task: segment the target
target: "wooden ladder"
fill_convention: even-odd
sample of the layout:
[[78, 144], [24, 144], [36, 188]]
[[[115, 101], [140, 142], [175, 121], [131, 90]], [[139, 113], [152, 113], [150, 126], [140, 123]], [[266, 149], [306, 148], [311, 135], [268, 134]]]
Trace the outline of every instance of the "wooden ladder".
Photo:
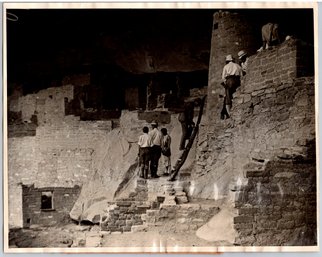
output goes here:
[[199, 125], [201, 121], [202, 116], [205, 103], [206, 96], [204, 96], [201, 100], [198, 118], [196, 123], [194, 127], [190, 137], [187, 145], [180, 156], [173, 168], [171, 172], [171, 176], [169, 179], [169, 181], [174, 181], [180, 169], [183, 165], [186, 160], [190, 150], [193, 144], [195, 138], [199, 130]]

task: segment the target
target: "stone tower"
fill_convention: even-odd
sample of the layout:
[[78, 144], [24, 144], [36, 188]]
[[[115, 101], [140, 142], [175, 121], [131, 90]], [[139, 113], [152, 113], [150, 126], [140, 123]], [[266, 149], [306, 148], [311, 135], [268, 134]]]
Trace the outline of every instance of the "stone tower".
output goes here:
[[246, 16], [242, 14], [225, 11], [219, 11], [214, 14], [210, 58], [209, 72], [208, 89], [208, 101], [207, 110], [209, 121], [213, 126], [220, 121], [220, 112], [223, 100], [219, 95], [224, 95], [224, 88], [220, 85], [223, 66], [225, 65], [225, 55], [231, 54], [236, 60], [238, 63], [238, 58], [237, 54], [239, 50], [244, 50], [250, 54], [253, 54], [259, 46], [256, 46], [256, 31], [254, 31], [254, 26]]

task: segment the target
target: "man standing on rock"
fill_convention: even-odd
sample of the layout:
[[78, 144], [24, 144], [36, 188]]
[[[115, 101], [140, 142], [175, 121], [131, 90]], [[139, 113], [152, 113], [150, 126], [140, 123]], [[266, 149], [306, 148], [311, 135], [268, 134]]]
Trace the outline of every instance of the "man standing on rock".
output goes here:
[[240, 85], [240, 78], [242, 75], [242, 70], [241, 66], [235, 63], [232, 57], [232, 55], [227, 55], [226, 58], [226, 64], [223, 69], [222, 76], [223, 83], [221, 84], [224, 86], [225, 90], [224, 106], [228, 115], [228, 119], [230, 116], [230, 111], [232, 106], [232, 102], [233, 94]]
[[142, 134], [139, 138], [138, 144], [139, 146], [139, 161], [140, 173], [140, 177], [143, 178], [147, 179], [148, 178], [148, 174], [150, 157], [150, 151], [152, 144], [151, 140], [148, 134], [149, 130], [148, 127], [143, 127], [143, 136]]
[[163, 161], [163, 166], [164, 172], [163, 170], [163, 175], [166, 176], [170, 175], [171, 169], [171, 139], [170, 134], [169, 136], [166, 128], [162, 128], [161, 130], [162, 136], [162, 145], [161, 145]]
[[161, 152], [162, 136], [161, 132], [157, 129], [158, 125], [157, 122], [153, 121], [151, 124], [152, 129], [149, 133], [152, 143], [152, 145], [150, 153], [150, 166], [151, 178], [158, 178], [159, 176], [157, 175], [158, 167], [159, 160], [161, 156]]

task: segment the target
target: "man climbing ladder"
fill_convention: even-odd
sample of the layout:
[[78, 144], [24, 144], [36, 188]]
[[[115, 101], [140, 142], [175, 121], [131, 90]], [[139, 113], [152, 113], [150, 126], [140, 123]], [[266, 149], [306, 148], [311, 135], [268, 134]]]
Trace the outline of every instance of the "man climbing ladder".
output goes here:
[[206, 96], [204, 96], [201, 100], [198, 118], [196, 123], [194, 127], [188, 142], [185, 148], [181, 154], [179, 158], [173, 168], [171, 172], [171, 176], [169, 180], [170, 181], [174, 181], [180, 169], [184, 163], [188, 155], [199, 129], [199, 125], [201, 121], [203, 110], [205, 102]]

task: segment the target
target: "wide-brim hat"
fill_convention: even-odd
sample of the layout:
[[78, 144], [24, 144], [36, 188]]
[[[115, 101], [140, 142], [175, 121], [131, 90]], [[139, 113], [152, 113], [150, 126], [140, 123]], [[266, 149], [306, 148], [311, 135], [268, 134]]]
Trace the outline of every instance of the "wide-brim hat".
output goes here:
[[244, 50], [242, 50], [238, 52], [238, 58], [241, 59], [243, 57], [247, 54]]
[[232, 55], [227, 55], [226, 57], [226, 61], [233, 61], [233, 59]]

